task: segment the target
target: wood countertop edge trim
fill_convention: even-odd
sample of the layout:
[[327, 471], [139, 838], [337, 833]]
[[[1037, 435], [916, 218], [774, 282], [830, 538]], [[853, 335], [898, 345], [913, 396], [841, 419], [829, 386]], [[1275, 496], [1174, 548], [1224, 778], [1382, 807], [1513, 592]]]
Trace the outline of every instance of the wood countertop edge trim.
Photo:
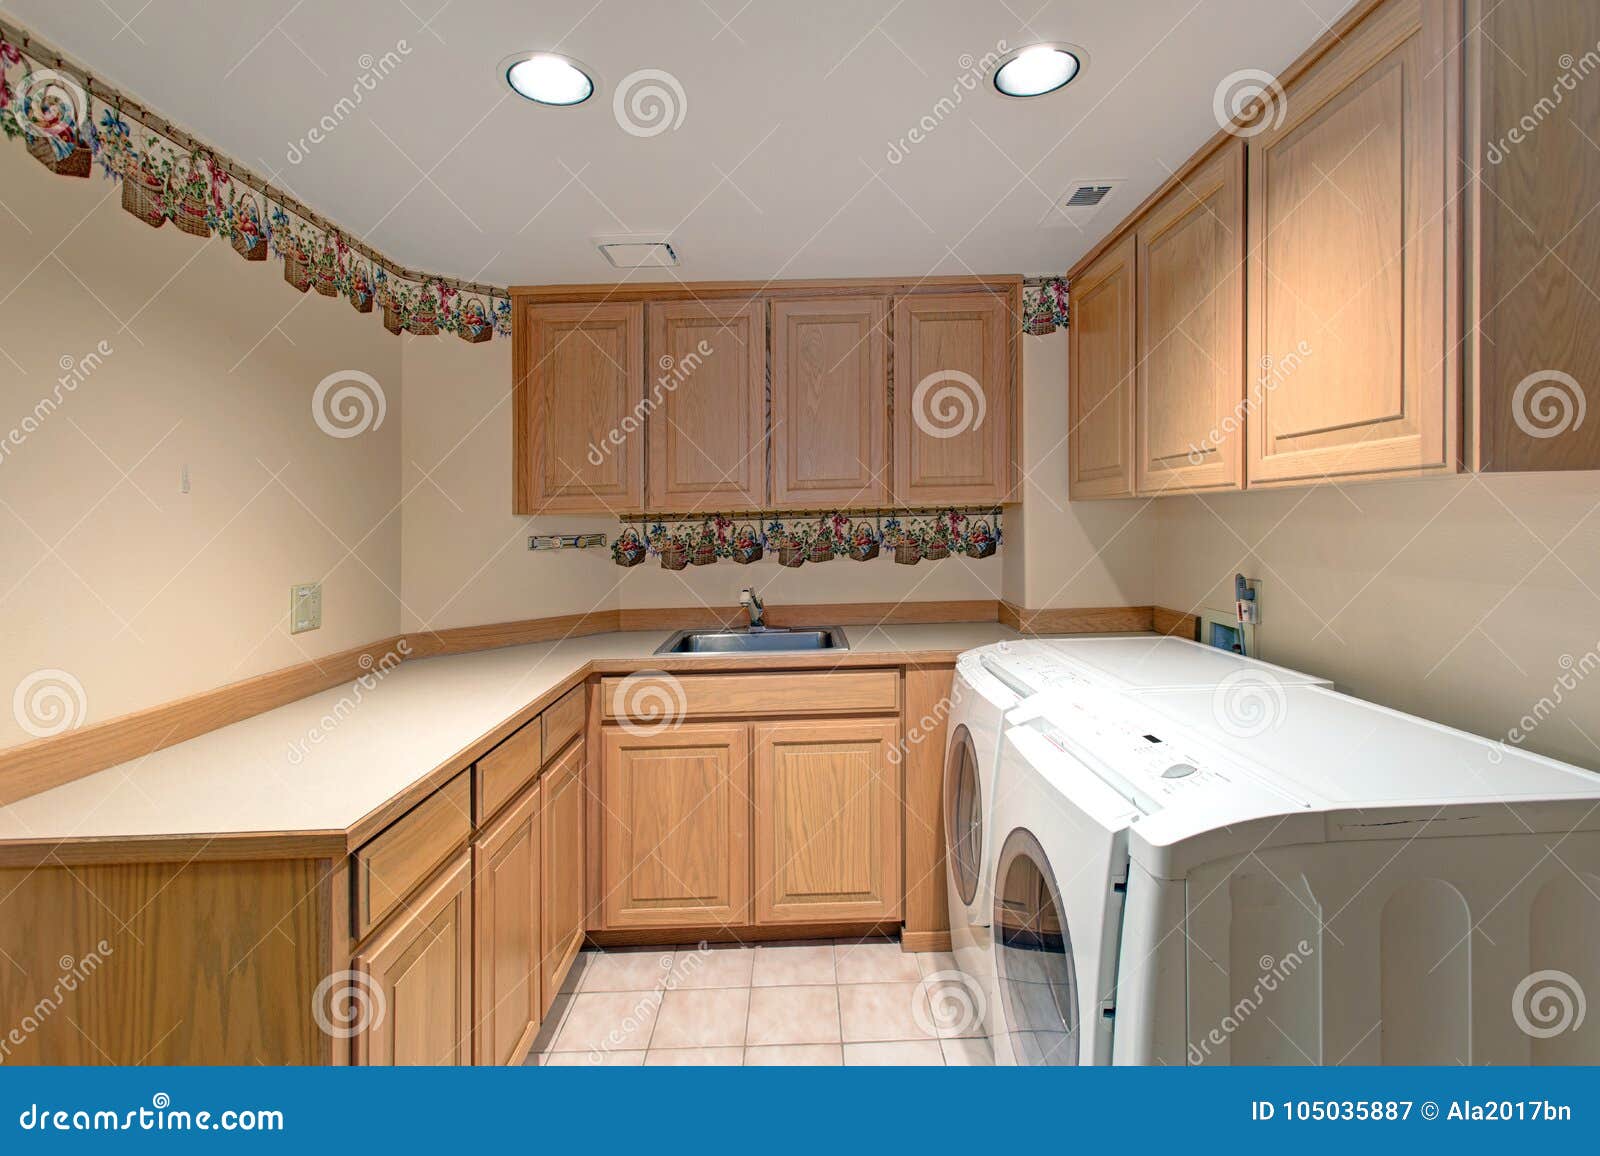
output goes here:
[[242, 832], [202, 834], [97, 836], [54, 839], [0, 840], [0, 868], [36, 868], [54, 866], [177, 862], [182, 863], [274, 859], [342, 859], [347, 852], [345, 830], [308, 830], [304, 831]]

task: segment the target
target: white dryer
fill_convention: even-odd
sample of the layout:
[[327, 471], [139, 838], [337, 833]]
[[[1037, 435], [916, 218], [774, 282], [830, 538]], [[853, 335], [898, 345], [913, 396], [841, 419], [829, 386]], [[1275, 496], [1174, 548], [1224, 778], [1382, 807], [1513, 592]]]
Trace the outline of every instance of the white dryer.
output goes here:
[[1178, 637], [1154, 635], [1124, 635], [1120, 636], [1090, 636], [1049, 639], [1046, 644], [1056, 656], [1069, 663], [1087, 680], [1130, 690], [1217, 686], [1225, 683], [1258, 684], [1277, 686], [1308, 685], [1333, 686], [1329, 680]]
[[1600, 776], [1310, 685], [1278, 687], [1272, 724], [1244, 737], [1211, 688], [1110, 694], [1094, 689], [1036, 695], [1009, 716], [995, 792], [996, 1060], [1029, 1063], [1600, 1063], [1600, 1028], [1578, 1010], [1600, 980]]

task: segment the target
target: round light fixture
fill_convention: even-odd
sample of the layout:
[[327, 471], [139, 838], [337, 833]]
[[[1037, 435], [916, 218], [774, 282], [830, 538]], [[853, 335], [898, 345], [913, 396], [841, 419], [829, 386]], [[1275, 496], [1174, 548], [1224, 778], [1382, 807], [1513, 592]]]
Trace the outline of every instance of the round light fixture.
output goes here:
[[506, 81], [516, 93], [534, 102], [555, 106], [570, 106], [580, 104], [593, 95], [595, 84], [589, 73], [572, 58], [550, 52], [537, 52], [513, 57], [503, 64]]
[[1018, 98], [1039, 96], [1058, 90], [1072, 81], [1081, 70], [1083, 55], [1081, 50], [1067, 44], [1041, 43], [1020, 48], [1003, 56], [993, 75], [994, 88], [1003, 95]]

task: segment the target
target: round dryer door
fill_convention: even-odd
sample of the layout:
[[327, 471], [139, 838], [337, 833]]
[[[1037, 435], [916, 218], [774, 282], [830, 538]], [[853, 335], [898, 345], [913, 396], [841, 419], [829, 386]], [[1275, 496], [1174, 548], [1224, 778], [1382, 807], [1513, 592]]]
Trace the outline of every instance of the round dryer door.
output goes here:
[[970, 905], [976, 896], [983, 854], [983, 812], [978, 761], [974, 741], [968, 728], [963, 724], [956, 727], [950, 742], [945, 775], [945, 821], [951, 878], [962, 903]]
[[1035, 835], [1020, 827], [1009, 834], [1001, 851], [995, 883], [994, 943], [1005, 1030], [1017, 1065], [1065, 1066], [1079, 1064], [1079, 1002], [1072, 942], [1055, 877]]

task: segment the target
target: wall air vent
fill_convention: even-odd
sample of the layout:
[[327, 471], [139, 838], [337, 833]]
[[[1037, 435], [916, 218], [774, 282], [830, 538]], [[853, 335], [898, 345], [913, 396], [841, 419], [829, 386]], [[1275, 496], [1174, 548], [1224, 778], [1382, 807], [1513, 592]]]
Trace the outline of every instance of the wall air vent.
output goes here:
[[1123, 179], [1096, 179], [1072, 182], [1064, 193], [1048, 211], [1040, 224], [1044, 226], [1069, 226], [1081, 229], [1098, 213], [1108, 201], [1114, 201], [1121, 186], [1125, 183]]
[[656, 267], [673, 267], [679, 264], [678, 255], [667, 237], [659, 234], [646, 235], [624, 235], [602, 236], [593, 239], [599, 251], [613, 267], [626, 269]]

